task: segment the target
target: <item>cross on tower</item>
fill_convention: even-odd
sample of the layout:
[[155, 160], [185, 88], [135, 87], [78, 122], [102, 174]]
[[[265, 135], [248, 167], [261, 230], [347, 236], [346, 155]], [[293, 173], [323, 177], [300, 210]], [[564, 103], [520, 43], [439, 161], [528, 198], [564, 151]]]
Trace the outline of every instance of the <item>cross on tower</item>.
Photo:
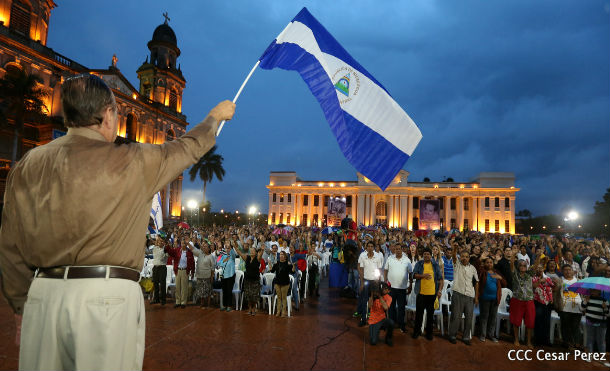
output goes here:
[[167, 12], [165, 12], [164, 14], [163, 12], [164, 19], [165, 17], [165, 22], [163, 23], [167, 24], [169, 20], [170, 21], [171, 19], [169, 17]]

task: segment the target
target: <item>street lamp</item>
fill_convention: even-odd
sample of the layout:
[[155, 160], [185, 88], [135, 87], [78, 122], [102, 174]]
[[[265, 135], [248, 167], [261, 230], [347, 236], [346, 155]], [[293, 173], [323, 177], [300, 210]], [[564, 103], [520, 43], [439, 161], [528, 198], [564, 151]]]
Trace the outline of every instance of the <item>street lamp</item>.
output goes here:
[[251, 217], [256, 214], [257, 210], [257, 208], [253, 205], [249, 208], [248, 212], [249, 216], [248, 217], [248, 221], [250, 225], [250, 223]]
[[193, 223], [193, 212], [196, 207], [197, 207], [197, 203], [196, 201], [191, 199], [187, 202], [187, 206], [191, 211], [191, 226]]

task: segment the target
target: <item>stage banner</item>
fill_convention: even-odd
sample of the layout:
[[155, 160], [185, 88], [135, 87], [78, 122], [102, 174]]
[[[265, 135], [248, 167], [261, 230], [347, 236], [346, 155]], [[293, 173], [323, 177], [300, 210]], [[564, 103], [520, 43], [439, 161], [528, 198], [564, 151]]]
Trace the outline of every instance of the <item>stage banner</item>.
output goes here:
[[440, 229], [440, 200], [434, 200], [420, 199], [419, 212], [420, 212], [419, 229], [422, 230], [436, 230]]
[[330, 196], [327, 207], [327, 226], [341, 226], [341, 220], [346, 217], [346, 199], [343, 197], [336, 197]]

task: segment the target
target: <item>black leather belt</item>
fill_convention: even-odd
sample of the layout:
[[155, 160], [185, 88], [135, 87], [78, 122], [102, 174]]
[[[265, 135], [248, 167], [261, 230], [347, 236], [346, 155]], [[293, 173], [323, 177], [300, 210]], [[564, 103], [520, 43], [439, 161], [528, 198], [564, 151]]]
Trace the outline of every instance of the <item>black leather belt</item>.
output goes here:
[[[105, 278], [109, 269], [108, 278], [115, 278], [131, 280], [137, 282], [140, 280], [140, 273], [132, 269], [122, 267], [106, 266], [69, 266], [67, 267], [39, 268], [37, 276], [39, 278], [73, 279], [96, 278]], [[66, 269], [68, 271], [66, 277]]]

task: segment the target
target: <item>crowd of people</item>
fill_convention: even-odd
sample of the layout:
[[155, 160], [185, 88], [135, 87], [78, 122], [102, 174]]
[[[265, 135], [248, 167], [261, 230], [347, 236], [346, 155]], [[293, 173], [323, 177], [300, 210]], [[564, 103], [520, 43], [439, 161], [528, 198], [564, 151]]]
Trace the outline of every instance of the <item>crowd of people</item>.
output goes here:
[[589, 295], [581, 295], [567, 289], [572, 284], [584, 277], [610, 277], [610, 245], [606, 239], [580, 239], [562, 236], [516, 236], [475, 232], [451, 233], [425, 233], [380, 227], [358, 228], [353, 221], [349, 220], [335, 233], [322, 234], [320, 229], [313, 227], [291, 227], [277, 235], [277, 226], [207, 227], [184, 230], [175, 227], [164, 240], [159, 237], [149, 247], [154, 259], [153, 277], [154, 287], [153, 303], [165, 303], [165, 264], [172, 264], [176, 277], [176, 307], [184, 307], [187, 301], [189, 277], [195, 280], [194, 301], [204, 307], [209, 307], [214, 288], [222, 288], [223, 310], [231, 311], [236, 270], [244, 271], [243, 291], [249, 314], [256, 314], [261, 292], [268, 288], [261, 287], [261, 275], [267, 272], [275, 273], [273, 286], [278, 302], [275, 315], [286, 316], [288, 292], [292, 293], [292, 304], [297, 311], [306, 289], [312, 295], [319, 296], [320, 267], [325, 253], [333, 264], [341, 264], [348, 273], [348, 282], [344, 290], [358, 298], [355, 317], [360, 319], [359, 326], [369, 326], [371, 344], [376, 344], [382, 329], [386, 331], [385, 342], [391, 345], [394, 327], [406, 334], [409, 302], [414, 304], [414, 324], [412, 338], [417, 339], [424, 332], [427, 340], [433, 340], [434, 313], [440, 311], [448, 318], [448, 341], [456, 343], [459, 329], [463, 328], [461, 340], [471, 346], [477, 316], [479, 321], [478, 338], [480, 342], [498, 342], [497, 317], [500, 307], [507, 310], [515, 345], [520, 346], [519, 334], [524, 330], [525, 346], [551, 346], [551, 316], [558, 315], [562, 345], [569, 348], [584, 346], [587, 351], [606, 352], [606, 329], [609, 323], [607, 293], [592, 290]]

